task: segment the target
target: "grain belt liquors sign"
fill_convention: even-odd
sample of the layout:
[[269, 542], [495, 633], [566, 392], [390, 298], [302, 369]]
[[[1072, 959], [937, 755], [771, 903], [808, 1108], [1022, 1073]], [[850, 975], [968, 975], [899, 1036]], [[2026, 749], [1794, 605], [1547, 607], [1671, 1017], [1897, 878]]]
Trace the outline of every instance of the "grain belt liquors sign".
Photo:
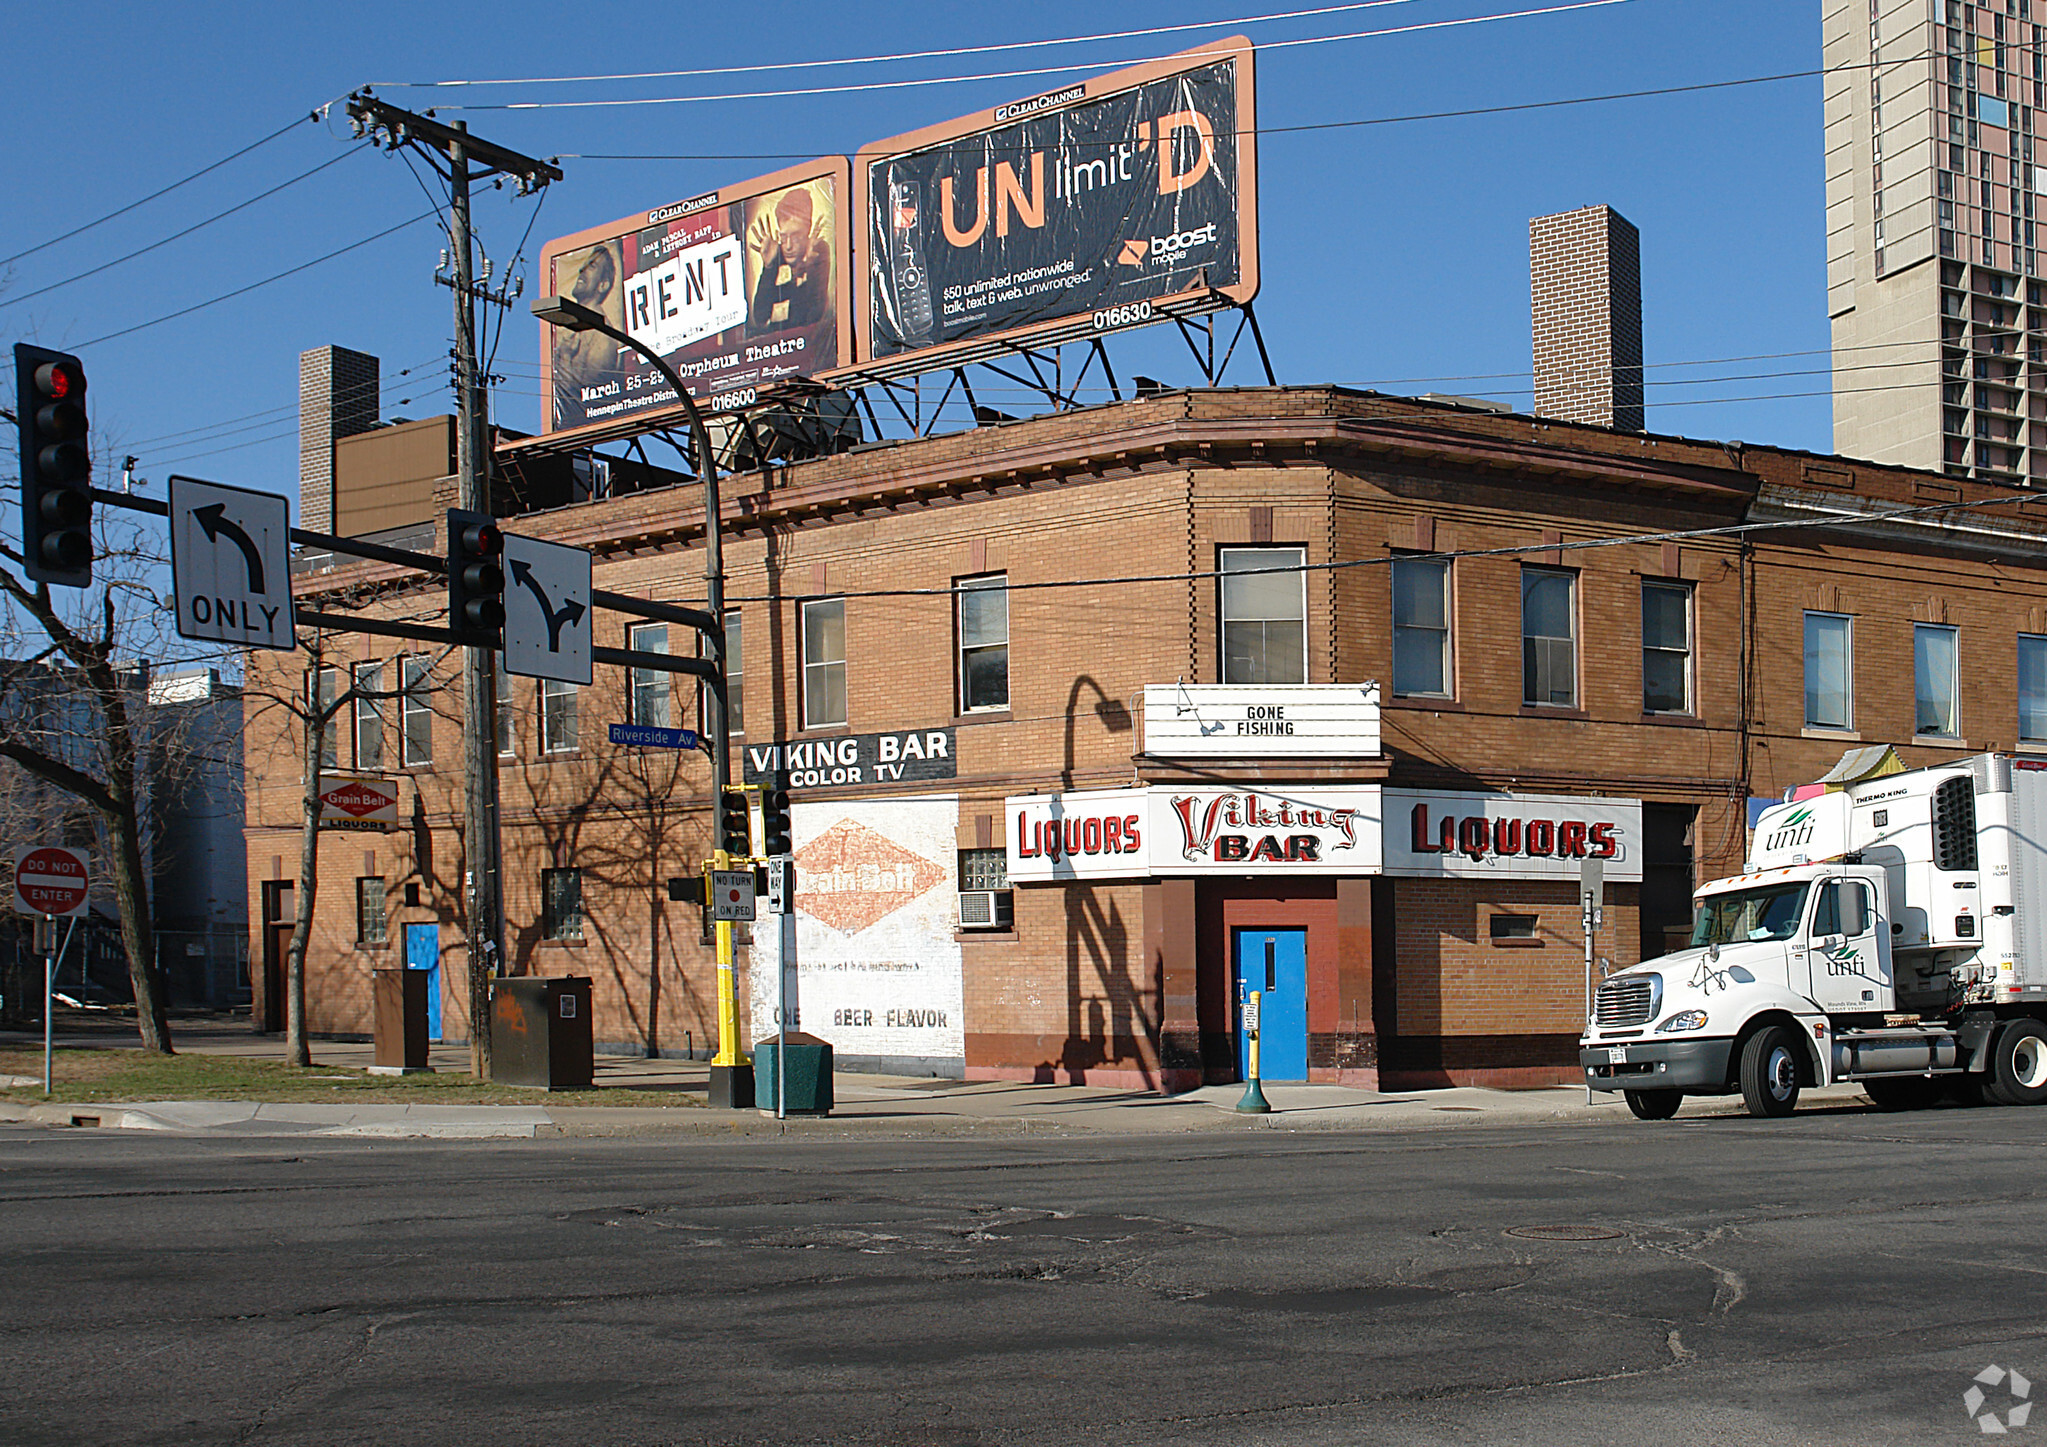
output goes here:
[[777, 772], [787, 772], [789, 788], [802, 789], [880, 785], [956, 778], [953, 728], [943, 728], [826, 737], [746, 747], [743, 757], [745, 782], [754, 782]]
[[1005, 823], [1009, 876], [1013, 883], [1200, 875], [1393, 875], [1415, 877], [1576, 880], [1582, 859], [1600, 859], [1610, 882], [1641, 880], [1640, 802], [1595, 796], [1510, 795], [1311, 785], [1248, 788], [1159, 786], [1142, 789], [1009, 797]]
[[1215, 759], [1377, 756], [1381, 751], [1379, 695], [1376, 682], [1346, 685], [1151, 685], [1143, 690], [1143, 752], [1154, 757]]
[[1583, 859], [1600, 859], [1607, 882], [1638, 882], [1642, 879], [1641, 806], [1637, 800], [1591, 796], [1515, 795], [1390, 789], [1385, 789], [1385, 874], [1397, 876], [1577, 880]]

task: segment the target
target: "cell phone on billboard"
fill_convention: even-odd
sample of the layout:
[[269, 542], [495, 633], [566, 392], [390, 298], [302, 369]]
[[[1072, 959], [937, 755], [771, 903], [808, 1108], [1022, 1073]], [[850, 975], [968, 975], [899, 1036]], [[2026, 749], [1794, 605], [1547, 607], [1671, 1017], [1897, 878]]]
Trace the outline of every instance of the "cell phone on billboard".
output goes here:
[[916, 181], [891, 180], [889, 191], [889, 256], [896, 302], [896, 318], [903, 342], [909, 346], [922, 346], [934, 339], [935, 319], [925, 254], [921, 199]]

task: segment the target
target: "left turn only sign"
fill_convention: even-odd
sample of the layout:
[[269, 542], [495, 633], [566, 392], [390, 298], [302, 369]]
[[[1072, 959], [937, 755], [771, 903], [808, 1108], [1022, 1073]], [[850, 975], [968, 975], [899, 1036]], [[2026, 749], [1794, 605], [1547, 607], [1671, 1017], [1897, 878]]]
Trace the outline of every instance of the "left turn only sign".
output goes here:
[[265, 649], [289, 650], [295, 646], [290, 569], [288, 506], [283, 496], [176, 476], [169, 480], [170, 532], [177, 632], [184, 637]]

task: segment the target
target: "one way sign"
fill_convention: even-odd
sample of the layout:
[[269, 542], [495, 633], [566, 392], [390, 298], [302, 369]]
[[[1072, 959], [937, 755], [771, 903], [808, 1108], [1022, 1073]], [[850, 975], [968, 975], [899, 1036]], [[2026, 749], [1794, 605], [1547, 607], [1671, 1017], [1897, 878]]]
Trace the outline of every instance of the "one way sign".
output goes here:
[[291, 650], [294, 646], [294, 617], [289, 560], [288, 506], [283, 496], [176, 476], [169, 480], [170, 533], [177, 633], [185, 637], [264, 649]]
[[504, 535], [505, 592], [504, 661], [509, 673], [586, 685], [592, 683], [591, 620], [592, 559], [588, 550], [509, 534]]

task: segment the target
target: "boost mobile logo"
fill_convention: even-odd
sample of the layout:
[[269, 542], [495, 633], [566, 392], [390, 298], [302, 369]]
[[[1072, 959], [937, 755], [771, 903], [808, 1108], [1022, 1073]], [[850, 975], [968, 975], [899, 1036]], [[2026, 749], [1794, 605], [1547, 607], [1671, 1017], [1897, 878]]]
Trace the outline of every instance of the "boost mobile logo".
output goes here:
[[[1167, 237], [1151, 237], [1147, 246], [1152, 264], [1168, 265], [1186, 258], [1196, 246], [1212, 245], [1217, 239], [1217, 224], [1212, 222], [1190, 230], [1176, 232]], [[1126, 256], [1131, 247], [1144, 244], [1140, 242], [1130, 242], [1125, 245]]]

